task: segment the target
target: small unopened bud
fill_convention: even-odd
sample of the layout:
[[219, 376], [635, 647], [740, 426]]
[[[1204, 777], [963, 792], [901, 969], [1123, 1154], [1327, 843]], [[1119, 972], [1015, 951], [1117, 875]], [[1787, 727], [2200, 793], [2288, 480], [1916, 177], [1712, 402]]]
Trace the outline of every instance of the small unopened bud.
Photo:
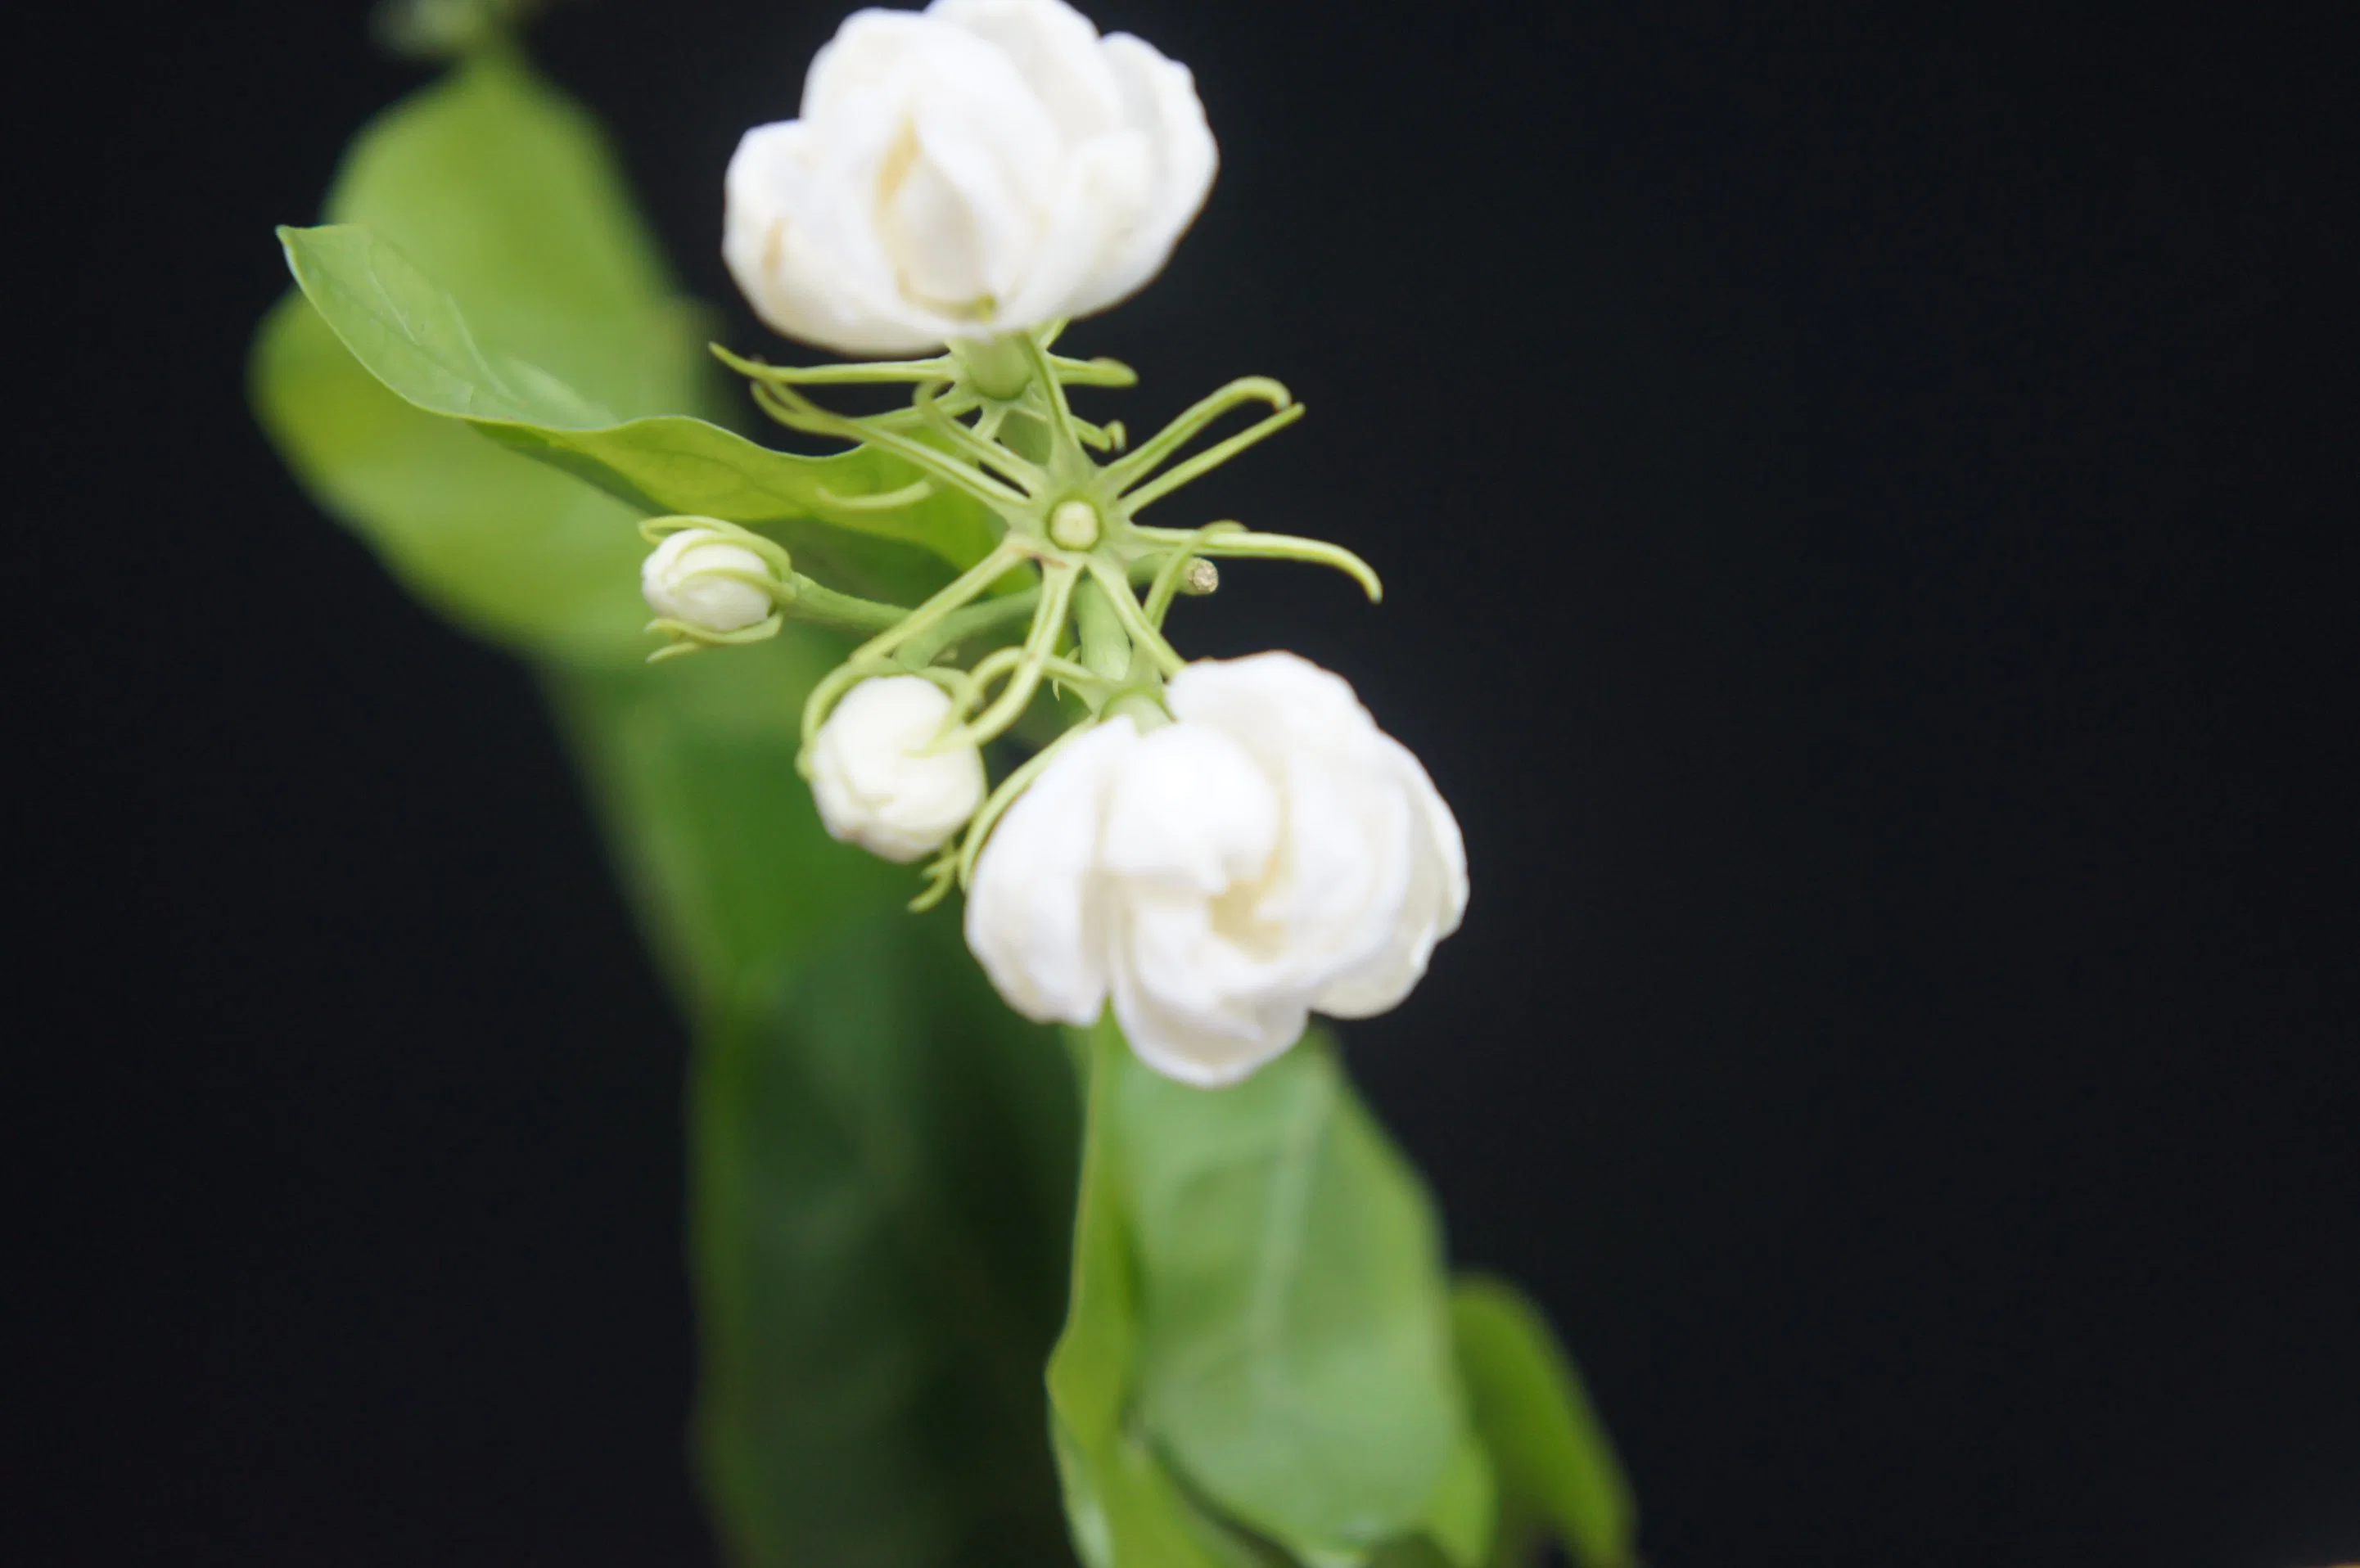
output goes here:
[[770, 619], [777, 610], [772, 593], [759, 583], [777, 582], [774, 567], [753, 550], [716, 528], [691, 528], [668, 535], [647, 559], [642, 569], [642, 593], [650, 610], [661, 619], [675, 622], [693, 632], [726, 634], [755, 626]]
[[918, 676], [892, 676], [862, 681], [835, 707], [814, 738], [808, 760], [812, 786], [823, 823], [830, 834], [895, 862], [910, 862], [943, 844], [975, 814], [984, 797], [985, 774], [979, 752], [972, 744], [934, 751], [934, 742], [952, 713], [953, 702], [940, 687]]
[[1097, 508], [1088, 501], [1074, 497], [1060, 503], [1052, 510], [1049, 519], [1049, 534], [1052, 541], [1063, 549], [1080, 550], [1095, 548], [1100, 537], [1100, 520]]
[[1178, 585], [1179, 593], [1194, 596], [1208, 595], [1218, 588], [1220, 580], [1219, 572], [1213, 561], [1200, 558], [1190, 561], [1182, 574]]

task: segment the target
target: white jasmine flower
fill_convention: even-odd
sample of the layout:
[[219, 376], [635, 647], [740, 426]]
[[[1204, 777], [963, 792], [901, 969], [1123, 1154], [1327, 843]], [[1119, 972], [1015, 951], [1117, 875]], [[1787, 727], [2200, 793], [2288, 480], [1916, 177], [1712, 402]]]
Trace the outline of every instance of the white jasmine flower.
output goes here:
[[973, 816], [983, 798], [986, 776], [978, 749], [969, 745], [936, 753], [929, 750], [951, 713], [951, 700], [941, 688], [918, 676], [895, 676], [861, 681], [836, 705], [814, 739], [809, 758], [813, 790], [825, 828], [838, 840], [855, 843], [890, 861], [906, 863], [937, 848]]
[[1435, 942], [1457, 929], [1469, 895], [1463, 845], [1456, 821], [1413, 754], [1380, 731], [1344, 680], [1289, 653], [1191, 664], [1169, 682], [1168, 702], [1178, 722], [1143, 735], [1124, 716], [1076, 737], [1000, 820], [976, 865], [965, 918], [968, 942], [1006, 1000], [1029, 1018], [1090, 1024], [1108, 1001], [1142, 1059], [1174, 1079], [1207, 1087], [1237, 1082], [1293, 1044], [1314, 1010], [1346, 1018], [1374, 1015], [1398, 1005], [1423, 975]]
[[646, 560], [642, 568], [642, 593], [655, 615], [706, 633], [723, 634], [759, 625], [772, 616], [776, 606], [770, 593], [741, 577], [775, 581], [773, 568], [751, 549], [717, 528], [690, 528], [668, 534]]
[[1189, 71], [1129, 34], [1106, 37], [1061, 0], [936, 0], [923, 12], [857, 11], [812, 62], [799, 119], [759, 126], [745, 136], [727, 172], [724, 256], [738, 284], [763, 320], [784, 333], [853, 355], [912, 354], [956, 339], [987, 338], [1098, 310], [1138, 289], [1157, 272], [1205, 200], [1218, 158]]

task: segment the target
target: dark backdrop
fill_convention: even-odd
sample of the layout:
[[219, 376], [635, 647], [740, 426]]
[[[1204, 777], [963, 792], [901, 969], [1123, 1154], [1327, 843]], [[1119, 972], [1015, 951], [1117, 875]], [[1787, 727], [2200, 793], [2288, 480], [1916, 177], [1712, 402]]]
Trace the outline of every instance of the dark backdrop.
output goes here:
[[[2355, 984], [2354, 224], [2360, 10], [2339, 6], [1338, 5], [1301, 0], [1104, 0], [1095, 12], [1195, 66], [1227, 161], [1208, 210], [1161, 283], [1073, 340], [1139, 365], [1133, 430], [1235, 373], [1284, 376], [1313, 417], [1204, 489], [1203, 505], [1360, 547], [1394, 590], [1382, 611], [1306, 569], [1240, 567], [1181, 629], [1201, 652], [1288, 644], [1341, 670], [1430, 767], [1467, 825], [1477, 889], [1470, 920], [1409, 1007], [1353, 1032], [1358, 1071], [1445, 1197], [1457, 1254], [1531, 1281], [1585, 1360], [1636, 1478], [1659, 1568], [1741, 1563], [2292, 1565], [2360, 1557], [2360, 984]], [[679, 1446], [691, 1368], [678, 1236], [680, 1032], [646, 970], [527, 681], [432, 622], [297, 495], [241, 408], [245, 336], [285, 283], [268, 226], [311, 218], [347, 133], [418, 76], [369, 52], [356, 4], [60, 7], [19, 19], [12, 249], [52, 274], [15, 296], [13, 772], [27, 786], [9, 1079], [8, 1493], [37, 1563], [643, 1564], [707, 1560]], [[717, 300], [719, 172], [743, 126], [786, 114], [834, 5], [586, 0], [542, 29], [547, 65], [609, 117], [693, 285]]]

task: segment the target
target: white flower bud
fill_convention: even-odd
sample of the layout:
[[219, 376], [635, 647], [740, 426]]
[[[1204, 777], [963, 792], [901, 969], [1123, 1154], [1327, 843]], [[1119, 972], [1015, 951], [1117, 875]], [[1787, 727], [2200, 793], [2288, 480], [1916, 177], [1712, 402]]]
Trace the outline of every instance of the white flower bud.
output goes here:
[[923, 12], [857, 11], [812, 62], [798, 119], [759, 126], [745, 136], [727, 172], [724, 256], [740, 288], [764, 321], [786, 334], [856, 356], [918, 353], [956, 339], [987, 338], [1102, 310], [1145, 285], [1204, 202], [1218, 158], [1189, 71], [1129, 34], [1100, 38], [1090, 22], [1060, 0], [936, 0]]
[[706, 633], [722, 634], [739, 630], [767, 621], [776, 610], [773, 599], [763, 589], [727, 574], [739, 573], [764, 581], [776, 578], [772, 567], [752, 550], [714, 528], [692, 528], [668, 534], [646, 560], [642, 569], [642, 593], [653, 615]]
[[1175, 723], [1145, 735], [1120, 717], [1075, 739], [1001, 818], [976, 865], [965, 918], [968, 943], [1009, 1004], [1035, 1021], [1094, 1022], [1108, 1001], [1142, 1060], [1168, 1076], [1205, 1087], [1235, 1083], [1295, 1042], [1313, 1010], [1345, 1018], [1367, 1017], [1398, 1005], [1423, 975], [1434, 944], [1458, 928], [1469, 895], [1463, 846], [1457, 822], [1415, 757], [1379, 729], [1344, 681], [1287, 652], [1188, 665], [1167, 688]]
[[890, 861], [907, 863], [938, 848], [974, 815], [984, 796], [985, 772], [978, 749], [968, 745], [936, 753], [928, 751], [952, 712], [951, 699], [940, 687], [918, 676], [893, 676], [862, 681], [835, 707], [813, 742], [809, 759], [813, 789], [825, 828], [838, 840], [855, 843]]

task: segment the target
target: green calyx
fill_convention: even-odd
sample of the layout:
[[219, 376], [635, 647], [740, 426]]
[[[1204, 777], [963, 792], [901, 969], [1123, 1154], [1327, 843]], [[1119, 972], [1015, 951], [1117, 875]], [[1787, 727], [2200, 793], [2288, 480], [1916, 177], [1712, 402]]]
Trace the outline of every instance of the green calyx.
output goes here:
[[[1305, 409], [1279, 381], [1251, 376], [1221, 387], [1134, 448], [1120, 423], [1093, 424], [1075, 415], [1068, 395], [1074, 387], [1130, 387], [1136, 375], [1115, 360], [1067, 358], [1050, 352], [1062, 326], [956, 345], [940, 355], [901, 362], [796, 367], [765, 365], [714, 345], [716, 356], [748, 379], [757, 405], [786, 428], [886, 452], [919, 472], [920, 481], [876, 502], [902, 505], [945, 488], [977, 501], [1000, 526], [999, 544], [944, 589], [910, 609], [851, 599], [782, 571], [781, 612], [872, 633], [810, 693], [802, 724], [806, 751], [836, 702], [864, 679], [913, 673], [938, 683], [954, 701], [937, 748], [981, 746], [1007, 733], [1046, 684], [1076, 695], [1095, 722], [1121, 713], [1145, 725], [1163, 721], [1162, 683], [1186, 662], [1162, 631], [1175, 597], [1212, 592], [1219, 580], [1211, 558], [1295, 560], [1333, 567], [1355, 578], [1373, 602], [1382, 594], [1376, 573], [1353, 552], [1321, 541], [1252, 530], [1229, 520], [1182, 530], [1142, 524], [1139, 514], [1300, 419]], [[966, 879], [983, 834], [1050, 751], [1044, 750], [994, 793], [963, 841], [933, 866], [923, 906]], [[814, 395], [828, 387], [907, 386], [908, 407], [857, 417], [825, 408]], [[1196, 440], [1240, 408], [1264, 409], [1251, 425], [1192, 452]], [[964, 669], [958, 659], [968, 645], [989, 645]]]

